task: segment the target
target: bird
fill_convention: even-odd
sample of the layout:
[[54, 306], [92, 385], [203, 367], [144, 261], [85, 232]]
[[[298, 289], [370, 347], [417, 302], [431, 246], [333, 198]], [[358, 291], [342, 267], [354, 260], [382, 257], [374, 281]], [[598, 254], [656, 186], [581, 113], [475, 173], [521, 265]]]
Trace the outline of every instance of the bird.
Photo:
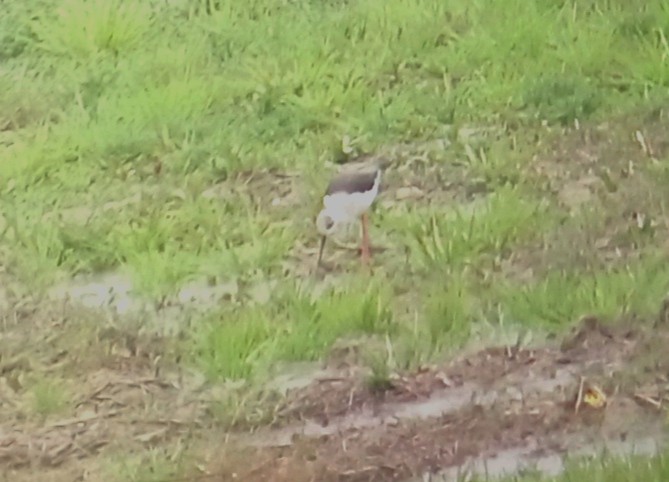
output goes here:
[[321, 237], [317, 266], [321, 266], [322, 258], [327, 237], [338, 231], [342, 226], [351, 224], [360, 218], [362, 229], [362, 237], [360, 249], [362, 264], [369, 265], [371, 261], [371, 251], [369, 237], [369, 226], [368, 211], [378, 195], [380, 186], [382, 169], [379, 164], [365, 165], [357, 170], [342, 172], [337, 175], [329, 182], [323, 197], [323, 207], [316, 219], [316, 227]]

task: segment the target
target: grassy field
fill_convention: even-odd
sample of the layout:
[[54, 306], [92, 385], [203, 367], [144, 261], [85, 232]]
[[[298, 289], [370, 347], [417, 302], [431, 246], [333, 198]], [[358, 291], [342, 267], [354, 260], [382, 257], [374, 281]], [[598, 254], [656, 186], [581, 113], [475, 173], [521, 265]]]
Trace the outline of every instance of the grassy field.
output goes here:
[[[0, 25], [0, 256], [7, 299], [42, 300], [53, 286], [115, 272], [130, 280], [136, 297], [159, 305], [190, 283], [220, 288], [223, 293], [205, 312], [188, 312], [167, 329], [159, 311], [150, 324], [137, 317], [110, 322], [86, 311], [64, 327], [62, 344], [85, 360], [97, 357], [96, 341], [109, 326], [150, 338], [159, 359], [204, 374], [209, 383], [240, 379], [258, 384], [275, 374], [277, 363], [323, 360], [341, 340], [370, 339], [360, 358], [382, 377], [388, 372], [415, 368], [470, 344], [562, 333], [582, 315], [593, 313], [606, 319], [654, 312], [668, 287], [666, 203], [669, 171], [662, 155], [669, 68], [669, 8], [662, 1], [594, 0], [577, 1], [482, 0], [204, 0], [192, 1], [124, 0], [4, 1]], [[359, 268], [355, 256], [330, 247], [326, 254], [337, 266], [326, 278], [314, 276], [317, 239], [313, 223], [328, 176], [355, 154], [374, 153], [389, 161], [383, 191], [372, 215], [372, 243], [379, 246], [373, 275]], [[66, 410], [74, 375], [64, 368], [57, 384], [33, 367], [26, 383], [32, 413], [43, 417]], [[598, 469], [589, 469], [589, 480], [613, 480]]]

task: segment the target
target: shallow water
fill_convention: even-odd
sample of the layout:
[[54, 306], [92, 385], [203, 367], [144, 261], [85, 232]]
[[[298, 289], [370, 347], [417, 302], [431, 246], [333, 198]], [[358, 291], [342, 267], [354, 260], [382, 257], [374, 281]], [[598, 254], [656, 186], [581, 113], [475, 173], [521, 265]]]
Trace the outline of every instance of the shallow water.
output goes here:
[[545, 476], [557, 476], [565, 470], [568, 459], [572, 461], [577, 461], [607, 454], [616, 457], [628, 457], [633, 455], [652, 456], [658, 454], [665, 444], [665, 438], [663, 434], [658, 433], [651, 436], [624, 440], [603, 440], [597, 443], [584, 444], [575, 438], [567, 441], [567, 444], [573, 444], [573, 448], [564, 453], [552, 452], [538, 452], [536, 447], [529, 446], [514, 448], [502, 451], [492, 456], [472, 459], [462, 466], [447, 469], [436, 474], [424, 474], [419, 477], [410, 479], [404, 482], [463, 482], [476, 477], [487, 479], [499, 479], [505, 477], [516, 476], [528, 471], [535, 471]]
[[[278, 429], [261, 429], [248, 436], [240, 436], [243, 444], [259, 447], [284, 446], [290, 445], [293, 437], [297, 435], [301, 436], [316, 437], [334, 434], [347, 429], [363, 429], [382, 425], [400, 419], [413, 419], [418, 420], [437, 417], [460, 410], [473, 402], [482, 407], [490, 407], [501, 397], [508, 400], [510, 390], [517, 394], [518, 400], [522, 399], [522, 394], [550, 392], [561, 386], [574, 381], [574, 376], [566, 369], [557, 370], [554, 377], [547, 379], [537, 377], [528, 379], [519, 386], [509, 387], [502, 390], [484, 390], [476, 384], [467, 382], [457, 387], [435, 390], [428, 399], [403, 403], [393, 403], [384, 405], [379, 411], [365, 410], [333, 420], [326, 427], [310, 421]], [[278, 379], [279, 385], [303, 386], [318, 378], [317, 373], [323, 376], [328, 375], [326, 371], [311, 372], [297, 376], [292, 379]]]

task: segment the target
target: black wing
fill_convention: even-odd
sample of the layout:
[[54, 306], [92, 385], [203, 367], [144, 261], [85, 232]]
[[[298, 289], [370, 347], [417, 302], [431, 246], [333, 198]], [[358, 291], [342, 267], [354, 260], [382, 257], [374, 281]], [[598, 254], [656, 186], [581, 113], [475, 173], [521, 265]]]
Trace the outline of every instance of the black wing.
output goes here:
[[371, 191], [379, 174], [379, 170], [374, 170], [372, 171], [366, 171], [340, 174], [332, 180], [328, 186], [325, 194], [330, 195], [342, 192], [349, 194], [354, 193]]

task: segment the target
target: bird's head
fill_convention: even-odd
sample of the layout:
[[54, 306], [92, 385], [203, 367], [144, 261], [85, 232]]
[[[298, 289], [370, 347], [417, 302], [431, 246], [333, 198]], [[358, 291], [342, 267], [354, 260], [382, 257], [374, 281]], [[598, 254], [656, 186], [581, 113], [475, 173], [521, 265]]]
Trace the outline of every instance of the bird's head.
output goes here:
[[319, 233], [323, 236], [328, 236], [333, 234], [337, 229], [339, 223], [336, 216], [324, 209], [318, 215], [316, 219], [316, 227]]

